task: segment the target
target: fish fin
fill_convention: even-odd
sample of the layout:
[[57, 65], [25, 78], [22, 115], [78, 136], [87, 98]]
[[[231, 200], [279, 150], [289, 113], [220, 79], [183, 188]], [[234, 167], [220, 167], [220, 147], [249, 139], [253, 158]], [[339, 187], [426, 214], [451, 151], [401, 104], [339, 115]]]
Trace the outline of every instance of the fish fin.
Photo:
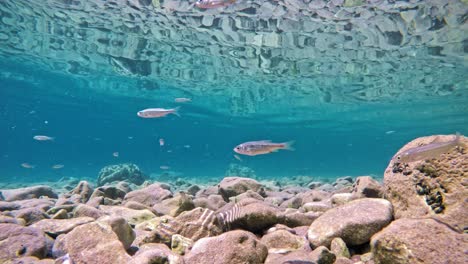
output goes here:
[[178, 112], [180, 108], [180, 106], [178, 106], [174, 108], [172, 114], [177, 115], [175, 116], [181, 117], [179, 113]]
[[284, 145], [283, 149], [292, 151], [296, 150], [291, 146], [296, 142], [294, 141], [290, 141], [282, 143]]
[[267, 143], [271, 143], [271, 140], [260, 140], [256, 142]]

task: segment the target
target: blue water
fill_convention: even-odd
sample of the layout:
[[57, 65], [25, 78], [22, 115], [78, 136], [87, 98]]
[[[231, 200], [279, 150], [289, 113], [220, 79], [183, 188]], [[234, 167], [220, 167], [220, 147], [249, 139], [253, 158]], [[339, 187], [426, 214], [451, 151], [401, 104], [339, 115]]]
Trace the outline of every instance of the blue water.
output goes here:
[[[130, 162], [136, 164], [156, 181], [161, 174], [169, 171], [169, 178], [204, 179], [222, 179], [231, 163], [252, 168], [258, 178], [267, 179], [305, 175], [320, 179], [332, 179], [343, 176], [371, 175], [380, 178], [393, 155], [406, 143], [417, 137], [436, 134], [468, 133], [468, 100], [466, 56], [466, 50], [454, 55], [435, 57], [426, 52], [431, 46], [408, 45], [415, 53], [424, 52], [425, 57], [419, 59], [389, 55], [381, 61], [415, 61], [414, 73], [408, 67], [397, 70], [378, 70], [380, 63], [365, 57], [357, 60], [363, 65], [376, 65], [363, 72], [327, 73], [325, 69], [311, 73], [303, 72], [275, 73], [275, 65], [268, 66], [274, 74], [266, 70], [247, 74], [241, 65], [211, 65], [203, 61], [204, 57], [180, 50], [165, 51], [161, 58], [168, 54], [174, 58], [182, 54], [184, 59], [160, 62], [163, 70], [167, 67], [180, 67], [190, 70], [191, 74], [185, 82], [180, 76], [172, 78], [168, 75], [148, 74], [133, 68], [120, 67], [98, 58], [116, 56], [115, 51], [97, 49], [95, 60], [85, 51], [63, 44], [58, 54], [54, 54], [53, 41], [43, 46], [44, 52], [27, 49], [36, 41], [54, 37], [63, 42], [72, 41], [76, 36], [37, 29], [33, 30], [21, 26], [22, 16], [14, 17], [0, 25], [0, 31], [11, 37], [0, 41], [0, 182], [28, 182], [55, 181], [63, 177], [95, 179], [100, 169], [106, 165]], [[235, 158], [233, 148], [242, 142], [267, 139], [277, 142], [294, 141], [294, 151], [285, 151], [252, 157], [241, 156], [242, 162]], [[180, 117], [173, 115], [156, 119], [142, 119], [135, 114], [142, 109], [156, 107], [172, 108], [181, 105]], [[221, 76], [210, 77], [217, 67], [233, 67]], [[33, 139], [33, 135], [46, 135], [56, 138], [50, 142], [40, 142]], [[339, 64], [335, 56], [324, 53], [320, 59]], [[75, 57], [82, 64], [74, 70], [76, 63], [60, 59], [64, 56]], [[175, 97], [190, 97], [192, 102], [182, 104], [174, 102]], [[229, 54], [230, 44], [220, 42], [221, 54]], [[5, 10], [13, 5], [13, 1], [5, 1], [2, 5], [3, 18], [7, 18]], [[13, 33], [27, 38], [15, 45]], [[223, 61], [225, 57], [212, 54], [204, 58]], [[70, 28], [92, 27], [68, 21]], [[134, 38], [159, 38], [136, 32]], [[249, 95], [248, 90], [267, 94], [256, 97]], [[37, 11], [38, 21], [46, 17], [45, 12]], [[32, 169], [20, 167], [23, 162], [36, 166]], [[382, 83], [365, 84], [368, 77]], [[51, 169], [54, 164], [64, 164], [64, 169]], [[18, 11], [29, 3], [21, 1]], [[165, 145], [160, 147], [159, 138], [165, 139]], [[160, 166], [169, 166], [170, 170], [162, 170]], [[427, 76], [418, 80], [418, 73]], [[176, 47], [181, 44], [175, 42], [169, 45]], [[366, 51], [367, 47], [363, 46], [356, 49]], [[318, 99], [315, 92], [325, 95]], [[113, 152], [119, 152], [119, 157], [112, 156]], [[128, 68], [132, 73], [122, 74]], [[49, 23], [61, 23], [51, 19]], [[90, 66], [96, 61], [98, 67]]]

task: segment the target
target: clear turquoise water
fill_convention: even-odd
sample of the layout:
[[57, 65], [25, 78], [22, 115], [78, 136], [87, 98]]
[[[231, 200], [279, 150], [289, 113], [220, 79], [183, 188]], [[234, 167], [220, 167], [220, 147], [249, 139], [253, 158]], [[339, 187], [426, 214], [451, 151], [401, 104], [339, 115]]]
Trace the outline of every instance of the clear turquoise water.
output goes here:
[[[370, 175], [381, 177], [389, 161], [399, 148], [416, 137], [435, 134], [468, 133], [468, 84], [466, 60], [466, 16], [445, 6], [443, 16], [447, 21], [454, 15], [460, 24], [446, 22], [441, 28], [434, 29], [434, 19], [424, 31], [412, 30], [419, 16], [423, 17], [426, 6], [414, 4], [411, 10], [419, 10], [413, 22], [404, 25], [404, 42], [395, 45], [386, 33], [388, 43], [367, 44], [363, 32], [356, 30], [363, 22], [349, 18], [354, 30], [338, 30], [343, 20], [315, 22], [334, 33], [329, 46], [319, 47], [319, 39], [328, 36], [319, 28], [301, 31], [293, 28], [276, 31], [282, 40], [274, 45], [249, 43], [249, 35], [271, 34], [271, 30], [261, 26], [261, 15], [247, 17], [258, 24], [254, 30], [233, 26], [230, 32], [222, 22], [219, 26], [204, 26], [190, 20], [210, 16], [235, 19], [241, 12], [234, 7], [206, 12], [194, 11], [181, 1], [177, 7], [185, 9], [168, 14], [168, 0], [160, 9], [142, 4], [138, 10], [116, 0], [115, 5], [105, 5], [100, 1], [101, 12], [80, 2], [51, 1], [42, 4], [25, 1], [1, 1], [0, 33], [0, 182], [29, 182], [59, 179], [63, 176], [94, 179], [102, 166], [126, 162], [136, 163], [145, 173], [157, 176], [165, 172], [159, 166], [169, 166], [172, 178], [203, 179], [222, 178], [231, 163], [252, 168], [259, 178], [291, 177], [301, 175], [331, 179], [346, 175]], [[294, 140], [295, 151], [287, 151], [252, 157], [242, 156], [242, 161], [237, 160], [232, 149], [243, 141], [269, 139], [280, 142]], [[159, 119], [140, 119], [135, 112], [152, 107], [169, 107], [181, 106], [180, 117], [174, 115]], [[295, 36], [295, 40], [318, 34], [314, 44], [287, 43], [288, 34]], [[40, 142], [33, 140], [33, 135], [55, 136], [54, 142]], [[355, 47], [346, 49], [346, 35], [359, 40]], [[193, 102], [180, 104], [174, 102], [175, 97], [189, 97]], [[164, 22], [145, 23], [146, 19], [172, 18]], [[466, 4], [455, 1], [449, 5], [466, 10]], [[55, 170], [50, 167], [55, 164], [64, 164], [64, 169]], [[25, 162], [36, 166], [32, 170], [20, 166]], [[164, 138], [166, 145], [159, 146], [159, 138]], [[231, 37], [226, 39], [219, 38], [222, 32]], [[360, 8], [373, 10], [369, 3]], [[397, 21], [393, 11], [387, 16]], [[218, 37], [202, 39], [212, 33]], [[111, 154], [117, 151], [121, 154], [116, 158]], [[307, 16], [298, 16], [300, 20], [308, 20]], [[137, 13], [142, 17], [129, 19]], [[250, 4], [262, 11], [261, 6]]]

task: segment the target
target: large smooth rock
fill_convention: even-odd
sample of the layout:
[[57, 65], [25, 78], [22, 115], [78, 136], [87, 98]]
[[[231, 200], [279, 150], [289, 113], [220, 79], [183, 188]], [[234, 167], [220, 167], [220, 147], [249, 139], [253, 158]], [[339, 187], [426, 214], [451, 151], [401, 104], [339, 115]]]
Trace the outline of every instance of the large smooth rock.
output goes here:
[[91, 217], [95, 219], [97, 219], [107, 214], [104, 213], [104, 212], [94, 207], [83, 204], [79, 204], [75, 209], [74, 208], [73, 215], [75, 218], [80, 217]]
[[172, 197], [172, 193], [168, 190], [161, 187], [160, 184], [153, 184], [144, 188], [127, 193], [124, 198], [124, 203], [127, 201], [134, 201], [151, 207], [163, 200]]
[[184, 258], [186, 264], [211, 263], [219, 263], [242, 264], [246, 263], [259, 264], [264, 262], [268, 253], [267, 248], [265, 245], [256, 239], [255, 235], [246, 231], [237, 230], [235, 231], [231, 231], [215, 237], [209, 237], [198, 240], [193, 246], [191, 250]]
[[33, 224], [30, 226], [41, 230], [47, 234], [53, 237], [57, 237], [58, 235], [68, 233], [76, 227], [94, 221], [94, 218], [88, 217], [77, 217], [79, 218], [65, 219], [44, 219]]
[[97, 182], [99, 186], [109, 183], [121, 181], [127, 181], [133, 183], [137, 185], [141, 185], [148, 177], [139, 169], [137, 165], [129, 163], [125, 164], [110, 165], [101, 169], [98, 176]]
[[297, 250], [303, 248], [306, 242], [307, 242], [305, 238], [293, 234], [289, 231], [285, 230], [276, 230], [276, 231], [269, 233], [265, 235], [261, 238], [261, 242], [267, 246], [269, 253], [276, 253], [280, 252], [283, 253]]
[[359, 176], [361, 177], [357, 177], [355, 182], [353, 188], [352, 194], [357, 197], [378, 198], [383, 198], [384, 196], [384, 190], [382, 184], [380, 183], [376, 180], [369, 176]]
[[348, 246], [364, 244], [369, 241], [371, 236], [390, 223], [392, 219], [392, 206], [390, 202], [384, 199], [368, 198], [363, 198], [329, 210], [324, 213], [315, 220], [310, 226], [308, 232], [308, 239], [313, 247], [324, 246], [329, 247], [333, 238], [338, 237], [342, 238]]
[[427, 160], [423, 159], [418, 161], [403, 164], [398, 161], [398, 156], [408, 150], [412, 148], [432, 143], [433, 141], [444, 142], [454, 140], [455, 135], [441, 136], [443, 135], [418, 138], [410, 142], [400, 149], [390, 163], [385, 171], [384, 177], [385, 193], [386, 198], [391, 201], [394, 207], [394, 216], [396, 219], [403, 218], [420, 218], [425, 217], [437, 219], [448, 224], [453, 228], [461, 232], [468, 226], [468, 211], [466, 208], [466, 202], [468, 198], [467, 177], [468, 179], [468, 152], [466, 148], [468, 145], [468, 139], [465, 137], [461, 138], [465, 144], [465, 149], [457, 148], [453, 148], [447, 153], [439, 155]]
[[259, 191], [262, 185], [253, 179], [240, 177], [225, 177], [219, 184], [219, 195], [220, 193], [227, 202], [230, 197], [236, 196], [250, 190], [257, 192]]
[[154, 205], [153, 208], [159, 215], [165, 215], [176, 216], [185, 211], [187, 211], [191, 210], [195, 208], [192, 198], [188, 195], [184, 193], [180, 193], [175, 196], [175, 197], [163, 200], [163, 201]]
[[371, 244], [372, 251], [374, 258], [376, 264], [383, 264], [390, 263], [394, 264], [413, 263], [450, 263], [454, 264], [463, 263], [468, 263], [468, 256], [467, 252], [468, 246], [468, 238], [466, 234], [461, 234], [454, 231], [445, 225], [432, 219], [400, 219], [394, 221], [388, 226], [372, 237]]
[[42, 196], [46, 196], [52, 198], [58, 198], [57, 194], [55, 193], [51, 187], [43, 185], [39, 185], [41, 186], [36, 186], [16, 189], [0, 190], [0, 197], [4, 196], [3, 197], [5, 201], [13, 201], [30, 199], [39, 198]]
[[26, 227], [14, 224], [6, 223], [2, 223], [0, 226], [0, 263], [3, 263], [14, 258], [26, 256], [33, 256], [43, 258], [47, 255], [48, 251], [47, 239], [44, 233], [39, 229], [31, 227]]
[[49, 217], [43, 210], [33, 207], [29, 208], [26, 208], [14, 211], [11, 211], [11, 215], [12, 215], [16, 218], [21, 218], [25, 220], [26, 225], [30, 225], [38, 221], [49, 218]]
[[53, 252], [56, 258], [57, 257], [69, 254], [70, 259], [75, 263], [98, 263], [102, 264], [129, 263], [132, 259], [126, 252], [121, 242], [110, 226], [102, 223], [93, 222], [79, 226], [75, 228], [67, 234], [58, 236], [55, 242]]
[[164, 244], [149, 243], [141, 246], [129, 264], [183, 264], [184, 262], [181, 256], [174, 253]]

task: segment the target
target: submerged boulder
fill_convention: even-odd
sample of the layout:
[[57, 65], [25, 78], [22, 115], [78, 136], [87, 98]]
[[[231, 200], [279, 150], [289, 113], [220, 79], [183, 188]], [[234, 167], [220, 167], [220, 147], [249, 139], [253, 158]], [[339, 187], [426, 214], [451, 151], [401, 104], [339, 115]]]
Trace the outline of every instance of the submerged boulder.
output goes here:
[[324, 246], [329, 247], [333, 238], [338, 237], [342, 238], [349, 246], [364, 244], [369, 241], [372, 235], [379, 231], [384, 227], [389, 224], [392, 219], [392, 206], [389, 201], [384, 199], [368, 198], [362, 198], [334, 208], [327, 211], [317, 218], [310, 226], [308, 232], [308, 239], [313, 247]]
[[3, 200], [8, 201], [6, 202], [12, 201], [32, 199], [39, 198], [42, 196], [46, 196], [52, 198], [58, 198], [57, 194], [55, 193], [51, 187], [43, 185], [38, 185], [40, 186], [35, 186], [23, 188], [13, 189], [0, 190], [0, 197], [3, 197]]
[[230, 197], [239, 195], [249, 190], [251, 190], [255, 192], [259, 191], [262, 185], [254, 179], [239, 177], [225, 177], [219, 184], [219, 195], [220, 193], [227, 202]]
[[257, 264], [264, 263], [268, 253], [267, 247], [262, 243], [256, 239], [255, 235], [249, 232], [240, 230], [231, 231], [215, 237], [209, 237], [198, 240], [193, 246], [191, 250], [184, 258], [186, 264], [205, 263], [222, 263], [241, 264], [246, 263]]
[[442, 143], [455, 140], [455, 135], [440, 135], [418, 138], [410, 142], [400, 149], [388, 166], [384, 175], [385, 197], [394, 205], [394, 216], [396, 219], [403, 218], [434, 218], [447, 224], [458, 231], [461, 232], [468, 227], [468, 211], [466, 208], [466, 201], [468, 198], [468, 189], [466, 188], [468, 175], [468, 138], [461, 136], [460, 139], [465, 145], [450, 148], [447, 152], [428, 158], [405, 163], [398, 160], [402, 153], [414, 148], [427, 145], [436, 142]]
[[15, 258], [27, 256], [33, 256], [43, 258], [48, 254], [48, 239], [42, 231], [36, 228], [30, 227], [26, 227], [15, 224], [3, 223], [0, 226], [0, 263], [4, 263], [8, 260]]
[[468, 240], [465, 234], [458, 233], [447, 226], [432, 219], [400, 219], [395, 221], [378, 233], [373, 236], [371, 242], [371, 247], [375, 263], [390, 263], [394, 264], [413, 263], [468, 263], [468, 255], [466, 251], [468, 248]]
[[147, 206], [151, 207], [163, 200], [172, 197], [171, 191], [164, 189], [161, 185], [156, 183], [148, 186], [144, 188], [127, 193], [124, 198], [124, 203], [128, 201], [133, 201], [138, 202]]
[[137, 185], [141, 185], [148, 177], [139, 169], [137, 165], [129, 163], [124, 164], [110, 165], [103, 168], [100, 170], [97, 181], [99, 187], [105, 184], [120, 181], [126, 181]]

